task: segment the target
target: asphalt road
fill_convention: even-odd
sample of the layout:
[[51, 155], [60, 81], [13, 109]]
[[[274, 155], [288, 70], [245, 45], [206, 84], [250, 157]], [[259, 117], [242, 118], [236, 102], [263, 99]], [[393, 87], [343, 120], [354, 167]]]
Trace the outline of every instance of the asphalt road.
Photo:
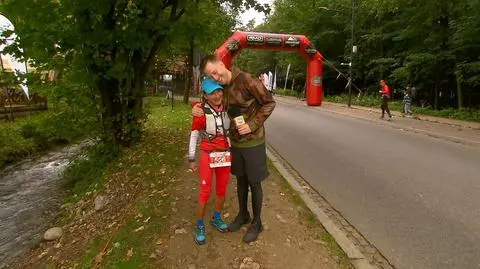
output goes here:
[[480, 149], [389, 127], [384, 124], [373, 123], [336, 114], [320, 109], [279, 102], [273, 114], [266, 122], [267, 141], [286, 160], [320, 193], [397, 268], [419, 269], [424, 268], [440, 269], [445, 268], [480, 268]]

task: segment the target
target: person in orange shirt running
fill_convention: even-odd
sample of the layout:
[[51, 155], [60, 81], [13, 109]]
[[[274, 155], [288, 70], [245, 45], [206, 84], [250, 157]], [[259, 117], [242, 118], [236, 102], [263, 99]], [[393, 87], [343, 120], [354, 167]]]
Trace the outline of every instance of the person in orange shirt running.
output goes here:
[[230, 120], [224, 108], [223, 101], [223, 87], [207, 77], [206, 78], [201, 81], [201, 86], [204, 93], [204, 99], [201, 105], [204, 112], [203, 116], [194, 116], [192, 122], [192, 128], [190, 139], [188, 157], [190, 169], [193, 171], [197, 171], [197, 165], [195, 161], [195, 155], [197, 140], [200, 135], [201, 139], [199, 164], [198, 167], [200, 182], [196, 225], [195, 242], [201, 245], [206, 241], [204, 221], [205, 207], [211, 192], [213, 174], [215, 174], [216, 188], [216, 195], [214, 203], [214, 211], [210, 223], [215, 228], [222, 233], [227, 231], [228, 225], [222, 220], [221, 215], [225, 199], [226, 189], [229, 181], [231, 161], [230, 154], [230, 144], [227, 134], [230, 127]]
[[381, 95], [381, 104], [382, 114], [381, 119], [384, 119], [385, 111], [386, 111], [389, 117], [389, 121], [392, 117], [388, 106], [388, 102], [390, 98], [390, 88], [383, 79], [380, 82], [381, 86], [381, 90], [379, 92]]

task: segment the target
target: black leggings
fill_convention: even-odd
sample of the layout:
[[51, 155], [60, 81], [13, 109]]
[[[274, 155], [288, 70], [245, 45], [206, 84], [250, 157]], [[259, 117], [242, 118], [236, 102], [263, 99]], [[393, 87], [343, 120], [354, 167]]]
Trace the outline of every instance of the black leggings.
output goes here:
[[263, 191], [262, 187], [261, 182], [249, 183], [247, 176], [237, 176], [237, 193], [239, 205], [239, 215], [244, 216], [249, 216], [248, 209], [248, 188], [250, 187], [252, 194], [252, 199], [253, 219], [252, 223], [256, 223], [261, 224], [261, 214], [263, 199]]
[[391, 115], [388, 105], [389, 97], [385, 96], [382, 96], [382, 102], [381, 106], [382, 112], [382, 117], [384, 117], [385, 111], [386, 111], [390, 118], [391, 116]]

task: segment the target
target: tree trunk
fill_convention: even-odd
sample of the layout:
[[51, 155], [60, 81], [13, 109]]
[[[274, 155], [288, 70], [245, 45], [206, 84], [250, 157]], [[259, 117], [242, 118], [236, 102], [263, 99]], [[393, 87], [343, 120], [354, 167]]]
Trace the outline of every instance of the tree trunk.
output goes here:
[[123, 115], [122, 111], [123, 109], [119, 97], [119, 92], [118, 81], [113, 79], [104, 77], [104, 78], [99, 79], [97, 86], [100, 93], [102, 105], [102, 125], [104, 130], [103, 137], [104, 142], [108, 145], [115, 147], [121, 146], [123, 138], [122, 131], [122, 121]]
[[463, 108], [463, 100], [462, 85], [463, 77], [461, 71], [457, 65], [457, 69], [455, 73], [456, 77], [457, 95], [457, 108], [459, 109]]
[[[193, 30], [192, 29], [189, 44], [189, 49], [187, 63], [187, 71], [186, 75], [187, 75], [185, 85], [183, 97], [183, 102], [188, 105], [189, 100], [191, 87], [193, 86], [193, 67], [194, 57], [195, 35]], [[196, 17], [198, 9], [198, 4], [199, 0], [195, 0], [194, 4], [193, 13], [193, 17]]]
[[437, 78], [434, 88], [434, 110], [438, 110], [439, 108], [439, 84], [438, 75]]
[[189, 52], [187, 61], [187, 70], [186, 74], [187, 76], [185, 79], [185, 85], [183, 97], [183, 102], [188, 105], [189, 100], [191, 87], [193, 84], [193, 71], [194, 51], [194, 40], [195, 36], [192, 34], [190, 39], [189, 46]]

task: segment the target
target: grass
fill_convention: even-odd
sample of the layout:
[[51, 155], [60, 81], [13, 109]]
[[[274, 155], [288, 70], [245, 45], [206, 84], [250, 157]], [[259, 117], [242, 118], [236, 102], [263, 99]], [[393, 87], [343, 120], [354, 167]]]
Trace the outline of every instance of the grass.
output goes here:
[[[298, 193], [292, 188], [288, 182], [279, 172], [272, 163], [270, 159], [268, 159], [268, 166], [270, 170], [274, 172], [277, 176], [281, 178], [281, 185], [284, 191], [291, 201], [293, 203], [301, 209], [300, 214], [309, 228], [319, 227], [321, 225], [315, 216], [306, 205]], [[339, 258], [339, 262], [342, 267], [349, 268], [353, 268], [348, 258], [343, 251], [338, 245], [335, 240], [327, 231], [323, 230], [322, 234], [314, 234], [315, 239], [323, 241], [327, 247], [331, 254], [335, 255]]]
[[104, 173], [109, 163], [113, 161], [116, 155], [117, 157], [119, 152], [114, 152], [106, 149], [102, 144], [98, 144], [88, 149], [85, 155], [77, 156], [63, 173], [63, 178], [71, 194], [65, 198], [64, 203], [74, 203], [84, 194], [99, 188], [103, 187], [104, 179]]
[[[175, 102], [173, 112], [170, 101], [156, 97], [146, 98], [146, 105], [150, 113], [146, 123], [144, 136], [141, 142], [134, 147], [123, 152], [117, 157], [105, 162], [104, 173], [100, 173], [102, 164], [92, 160], [83, 164], [87, 167], [98, 168], [98, 172], [93, 172], [89, 180], [78, 187], [77, 197], [93, 188], [100, 188], [103, 182], [122, 173], [127, 176], [123, 179], [126, 183], [139, 182], [141, 191], [133, 201], [130, 210], [126, 213], [123, 223], [112, 239], [103, 258], [100, 268], [162, 268], [159, 264], [152, 264], [153, 260], [148, 257], [154, 253], [158, 236], [165, 231], [170, 207], [171, 196], [158, 193], [150, 196], [152, 188], [156, 190], [167, 189], [179, 176], [184, 164], [183, 160], [187, 145], [187, 133], [189, 129], [190, 115], [190, 106]], [[97, 255], [107, 240], [107, 236], [101, 236], [94, 240], [79, 262], [78, 268], [91, 268]], [[79, 175], [87, 168], [75, 169]], [[145, 227], [140, 232], [132, 232], [141, 226]]]
[[[150, 114], [146, 123], [144, 136], [141, 142], [131, 149], [126, 150], [115, 156], [107, 157], [103, 154], [95, 154], [91, 157], [80, 161], [69, 170], [70, 175], [75, 177], [72, 196], [72, 201], [95, 189], [100, 190], [105, 182], [123, 175], [121, 181], [115, 183], [135, 184], [139, 181], [140, 191], [130, 204], [129, 209], [125, 215], [118, 230], [99, 236], [92, 241], [82, 257], [77, 258], [79, 268], [92, 268], [96, 257], [101, 251], [109, 238], [113, 236], [102, 259], [100, 268], [162, 268], [162, 264], [155, 264], [155, 260], [148, 257], [155, 252], [156, 242], [166, 231], [169, 213], [171, 209], [170, 203], [174, 199], [169, 195], [160, 195], [158, 191], [153, 196], [151, 190], [168, 190], [181, 175], [184, 156], [187, 146], [188, 133], [190, 120], [190, 106], [175, 102], [173, 112], [169, 101], [155, 97], [145, 100]], [[319, 223], [303, 202], [299, 196], [283, 178], [284, 189], [294, 203], [303, 209], [301, 214], [310, 227], [319, 227]], [[346, 265], [350, 264], [348, 260], [332, 238], [326, 232], [314, 235], [319, 239], [323, 240], [333, 254], [339, 257], [341, 264]], [[269, 166], [275, 173], [279, 174], [270, 162]], [[143, 230], [136, 232], [132, 232], [142, 226]]]
[[281, 95], [283, 96], [287, 96], [298, 97], [299, 93], [290, 89], [286, 89], [278, 88], [275, 90], [275, 94]]
[[48, 111], [35, 114], [25, 118], [20, 118], [13, 122], [7, 122], [0, 124], [0, 167], [19, 160], [37, 152], [49, 149], [57, 145], [63, 145], [73, 142], [88, 135], [94, 135], [95, 128], [94, 119], [81, 115], [74, 117], [70, 111], [66, 110], [58, 112]]

